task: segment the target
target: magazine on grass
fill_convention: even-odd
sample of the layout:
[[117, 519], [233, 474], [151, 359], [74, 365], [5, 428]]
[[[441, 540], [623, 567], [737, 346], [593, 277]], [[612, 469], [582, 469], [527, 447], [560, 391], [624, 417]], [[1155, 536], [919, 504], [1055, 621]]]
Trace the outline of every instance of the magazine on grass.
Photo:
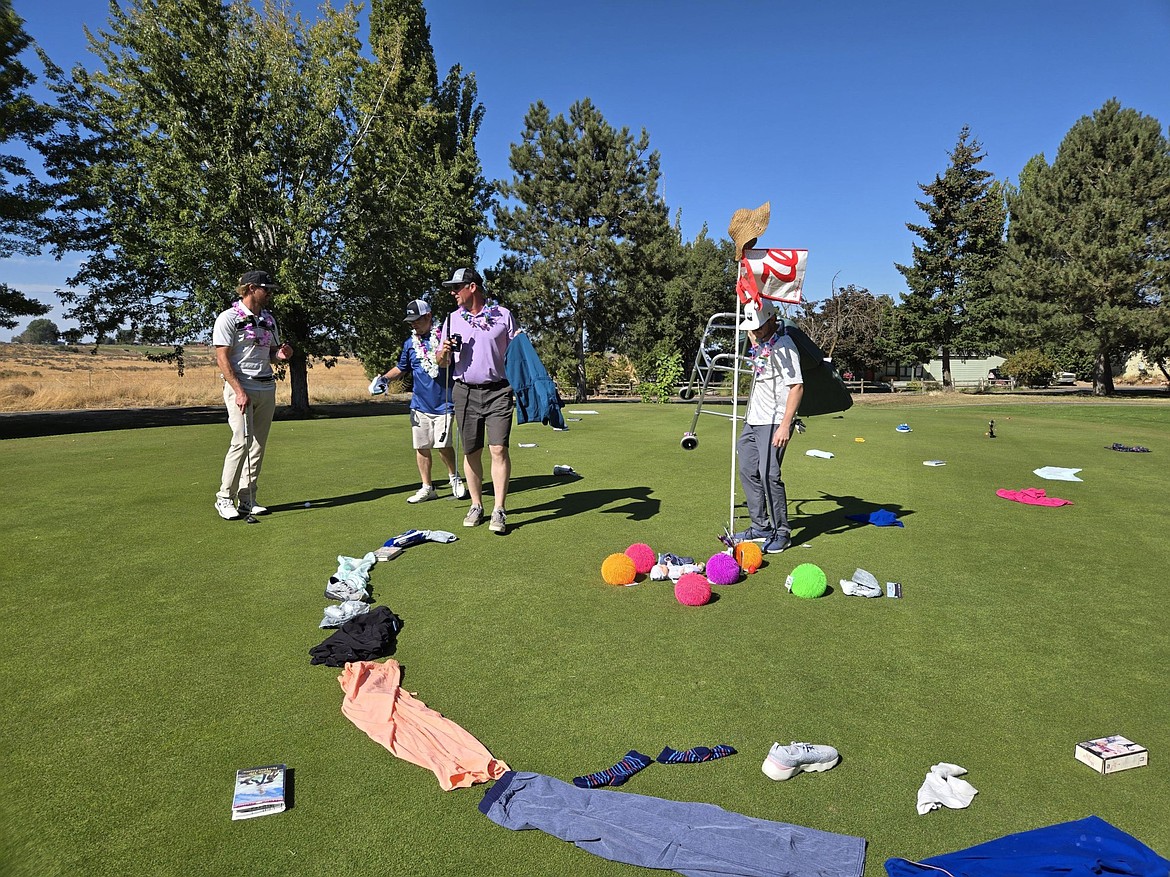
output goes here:
[[237, 770], [232, 805], [232, 820], [245, 819], [281, 812], [286, 808], [285, 796], [286, 764], [279, 764], [253, 768]]

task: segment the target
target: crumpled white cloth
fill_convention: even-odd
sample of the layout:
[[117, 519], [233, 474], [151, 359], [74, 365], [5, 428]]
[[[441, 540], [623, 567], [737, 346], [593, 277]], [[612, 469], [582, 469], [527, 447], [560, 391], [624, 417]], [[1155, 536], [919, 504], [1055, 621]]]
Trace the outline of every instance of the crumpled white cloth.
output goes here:
[[917, 813], [922, 815], [944, 806], [953, 809], [963, 809], [969, 806], [978, 791], [971, 784], [959, 777], [967, 773], [966, 769], [956, 764], [941, 762], [931, 767], [917, 796]]
[[805, 456], [828, 459], [832, 459], [835, 455], [833, 453], [821, 450], [814, 449], [810, 449], [805, 452]]
[[1083, 469], [1079, 468], [1067, 468], [1047, 466], [1033, 470], [1034, 474], [1042, 478], [1053, 480], [1080, 482], [1083, 480], [1075, 475]]

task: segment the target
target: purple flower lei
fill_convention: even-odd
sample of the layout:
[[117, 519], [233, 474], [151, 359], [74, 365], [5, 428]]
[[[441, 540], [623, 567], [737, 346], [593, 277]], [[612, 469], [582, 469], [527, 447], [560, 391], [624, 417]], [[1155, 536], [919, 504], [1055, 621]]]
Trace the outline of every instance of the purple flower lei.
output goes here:
[[486, 331], [497, 321], [502, 317], [498, 303], [493, 301], [486, 303], [479, 314], [473, 315], [464, 307], [460, 307], [459, 314], [467, 323], [477, 330]]
[[[263, 310], [259, 316], [247, 313], [240, 302], [236, 301], [231, 304], [233, 310], [241, 322], [245, 324], [244, 337], [260, 346], [270, 347], [275, 346], [275, 320], [267, 310]], [[257, 326], [261, 329], [258, 333]]]
[[760, 344], [753, 346], [749, 352], [752, 359], [753, 370], [757, 376], [761, 376], [766, 369], [768, 357], [770, 356], [774, 347], [781, 336], [779, 333], [774, 333], [770, 338]]

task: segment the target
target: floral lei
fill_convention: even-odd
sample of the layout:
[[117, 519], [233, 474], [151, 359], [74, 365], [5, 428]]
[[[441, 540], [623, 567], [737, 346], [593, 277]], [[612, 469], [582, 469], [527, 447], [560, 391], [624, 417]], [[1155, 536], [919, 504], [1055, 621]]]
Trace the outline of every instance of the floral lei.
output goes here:
[[757, 376], [761, 376], [766, 369], [769, 356], [782, 335], [774, 332], [772, 336], [760, 344], [753, 346], [749, 353], [752, 359], [753, 370]]
[[419, 335], [417, 331], [412, 328], [412, 343], [417, 357], [426, 373], [432, 378], [438, 378], [439, 368], [436, 358], [436, 352], [441, 342], [441, 331], [436, 327], [427, 336], [434, 336], [429, 349], [427, 345], [427, 339]]
[[232, 308], [240, 321], [245, 324], [244, 337], [254, 342], [257, 346], [268, 347], [275, 346], [275, 330], [276, 326], [273, 316], [266, 310], [262, 310], [259, 318], [245, 311], [241, 303], [237, 301], [232, 303]]
[[487, 331], [498, 320], [502, 318], [501, 310], [497, 302], [489, 300], [479, 314], [473, 315], [464, 307], [460, 307], [458, 313], [470, 326], [481, 331]]

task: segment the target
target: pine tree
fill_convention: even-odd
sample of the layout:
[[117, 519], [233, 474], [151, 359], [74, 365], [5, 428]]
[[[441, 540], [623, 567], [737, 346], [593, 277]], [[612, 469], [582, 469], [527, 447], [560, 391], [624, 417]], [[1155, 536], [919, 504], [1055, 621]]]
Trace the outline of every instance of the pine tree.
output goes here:
[[915, 202], [926, 215], [929, 225], [906, 224], [923, 242], [914, 244], [912, 266], [897, 264], [909, 287], [900, 310], [915, 356], [926, 360], [935, 348], [941, 350], [944, 386], [953, 386], [949, 362], [952, 351], [982, 349], [992, 338], [995, 275], [1002, 259], [1005, 216], [1003, 189], [991, 179], [991, 173], [977, 167], [986, 156], [965, 125], [950, 156], [950, 166], [930, 184], [918, 184], [928, 200]]
[[[0, 258], [7, 258], [15, 253], [33, 255], [40, 251], [39, 239], [48, 223], [46, 212], [49, 206], [41, 185], [29, 168], [23, 156], [8, 150], [16, 142], [30, 148], [51, 126], [51, 111], [31, 97], [29, 90], [36, 78], [19, 57], [32, 43], [24, 28], [24, 21], [14, 11], [10, 0], [0, 0], [0, 146], [3, 150], [0, 154]], [[27, 297], [4, 283], [0, 283], [0, 327], [13, 328], [18, 317], [44, 315], [50, 307]]]
[[1110, 100], [1091, 116], [1082, 117], [1065, 136], [1051, 165], [1039, 154], [1028, 163], [1010, 200], [1007, 285], [1020, 346], [1053, 344], [1090, 354], [1094, 362], [1094, 394], [1113, 393], [1112, 363], [1139, 349], [1157, 363], [1170, 354], [1170, 300], [1166, 297], [1170, 276], [1170, 145], [1158, 121]]
[[576, 365], [578, 398], [586, 396], [585, 353], [612, 349], [632, 314], [621, 293], [634, 287], [636, 278], [655, 270], [666, 254], [653, 250], [669, 227], [665, 204], [657, 193], [660, 157], [649, 149], [649, 138], [644, 129], [636, 139], [627, 128], [613, 129], [588, 98], [571, 105], [568, 116], [553, 116], [542, 102], [535, 103], [526, 114], [521, 142], [513, 145], [510, 158], [513, 179], [498, 186], [509, 202], [495, 206], [495, 234], [505, 250], [496, 279], [497, 289], [510, 295], [547, 361], [570, 357]]

